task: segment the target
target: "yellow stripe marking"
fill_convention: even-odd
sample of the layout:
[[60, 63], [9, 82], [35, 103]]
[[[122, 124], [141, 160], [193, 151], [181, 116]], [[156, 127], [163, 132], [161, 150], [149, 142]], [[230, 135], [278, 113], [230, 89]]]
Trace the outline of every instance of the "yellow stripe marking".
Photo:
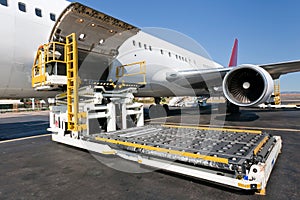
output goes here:
[[107, 155], [115, 155], [116, 153], [116, 151], [112, 150], [110, 151], [103, 151], [100, 153]]
[[[239, 182], [238, 185], [238, 187], [245, 189], [251, 189], [251, 184], [246, 184]], [[256, 187], [258, 190], [261, 189], [261, 184], [257, 184]]]
[[266, 195], [266, 189], [259, 189], [261, 190], [257, 190], [259, 191], [254, 194], [265, 196], [263, 195]]
[[98, 137], [94, 138], [99, 141], [115, 144], [127, 146], [131, 147], [138, 148], [155, 151], [159, 152], [166, 153], [183, 156], [187, 157], [201, 159], [216, 162], [221, 163], [228, 164], [228, 159], [224, 158], [217, 157], [204, 155], [191, 153], [189, 152], [184, 152], [176, 150], [167, 149], [163, 148], [150, 146], [139, 144], [132, 143], [130, 142], [126, 142], [110, 139]]
[[235, 129], [220, 128], [208, 127], [191, 126], [190, 126], [170, 125], [167, 124], [163, 125], [162, 126], [170, 128], [187, 128], [191, 129], [206, 130], [220, 131], [231, 132], [245, 133], [245, 132], [253, 134], [261, 134], [262, 132], [263, 131], [255, 130], [251, 130]]
[[238, 185], [240, 188], [249, 189], [250, 189], [250, 184], [248, 184], [238, 183]]
[[269, 138], [270, 137], [266, 136], [265, 137], [258, 145], [254, 150], [254, 155], [258, 155], [257, 154], [261, 148], [267, 141]]

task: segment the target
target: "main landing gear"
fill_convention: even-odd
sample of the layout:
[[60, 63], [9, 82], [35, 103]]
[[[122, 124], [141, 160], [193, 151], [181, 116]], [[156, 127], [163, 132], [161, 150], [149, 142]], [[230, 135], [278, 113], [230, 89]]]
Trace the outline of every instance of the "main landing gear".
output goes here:
[[155, 104], [154, 104], [149, 107], [149, 118], [151, 119], [156, 118], [167, 117], [169, 113], [169, 106], [166, 104], [160, 104], [161, 100], [161, 97], [156, 97], [155, 96], [154, 101]]

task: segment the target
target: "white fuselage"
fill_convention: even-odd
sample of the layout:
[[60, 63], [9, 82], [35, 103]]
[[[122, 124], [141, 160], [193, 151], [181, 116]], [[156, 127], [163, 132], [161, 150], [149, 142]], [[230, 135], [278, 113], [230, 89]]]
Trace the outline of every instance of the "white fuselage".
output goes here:
[[[18, 1], [10, 0], [7, 6], [0, 5], [0, 14], [2, 31], [0, 33], [1, 42], [0, 51], [0, 98], [47, 97], [55, 96], [55, 92], [38, 92], [33, 90], [31, 86], [31, 69], [37, 47], [42, 44], [47, 43], [50, 33], [55, 23], [50, 17], [50, 13], [54, 14], [57, 20], [60, 14], [70, 3], [63, 0], [25, 0], [19, 1], [26, 5], [26, 12], [20, 11], [18, 5]], [[166, 80], [166, 74], [179, 71], [198, 70], [204, 69], [221, 68], [222, 66], [208, 59], [163, 40], [139, 30], [139, 32], [130, 38], [121, 45], [118, 50], [119, 53], [111, 69], [109, 78], [114, 80], [115, 76], [114, 72], [116, 66], [141, 61], [146, 61], [147, 71], [146, 76], [147, 84], [145, 88], [140, 90], [138, 96], [176, 96], [199, 95], [205, 92], [204, 88], [199, 88], [195, 95], [195, 90], [189, 90]], [[35, 8], [42, 9], [42, 17], [37, 16], [35, 12]], [[128, 82], [141, 81], [131, 77]], [[131, 68], [133, 71], [137, 69]]]
[[[183, 71], [187, 71], [204, 70], [216, 68], [222, 68], [224, 67], [211, 60], [168, 42], [164, 40], [151, 35], [140, 30], [137, 34], [125, 41], [119, 49], [119, 54], [116, 59], [120, 64], [127, 64], [142, 61], [146, 61], [146, 81], [147, 83], [145, 88], [139, 90], [138, 96], [164, 97], [169, 96], [196, 96], [200, 94], [208, 94], [205, 88], [193, 89], [176, 84], [167, 80], [166, 78], [168, 74]], [[127, 82], [137, 82], [141, 81], [141, 77], [129, 77]], [[138, 69], [129, 67], [127, 71], [134, 73], [138, 71]], [[113, 74], [108, 78], [114, 79]], [[116, 69], [112, 69], [111, 72], [114, 73]], [[114, 64], [114, 66], [118, 66], [118, 64]], [[186, 83], [188, 85], [187, 80]]]
[[[8, 6], [0, 5], [0, 27], [1, 25], [0, 38], [1, 43], [0, 50], [0, 98], [11, 98], [34, 97], [46, 97], [51, 96], [51, 93], [44, 93], [34, 91], [31, 86], [31, 70], [35, 54], [39, 46], [45, 42], [46, 44], [55, 21], [50, 20], [50, 13], [55, 14], [56, 19], [58, 18], [61, 12], [65, 9], [69, 2], [62, 0], [22, 0], [20, 1], [8, 0]], [[19, 2], [25, 4], [26, 8], [26, 12], [19, 10]], [[42, 10], [42, 17], [37, 16], [35, 12], [36, 8]]]

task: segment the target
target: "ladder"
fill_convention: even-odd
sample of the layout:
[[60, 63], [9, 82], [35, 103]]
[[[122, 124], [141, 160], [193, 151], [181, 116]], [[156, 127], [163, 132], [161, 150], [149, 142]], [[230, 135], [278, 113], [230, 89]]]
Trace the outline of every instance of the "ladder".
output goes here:
[[67, 106], [68, 126], [68, 130], [77, 132], [78, 130], [78, 56], [76, 38], [74, 33], [66, 37], [65, 56], [67, 71]]
[[79, 113], [79, 109], [78, 90], [80, 82], [78, 74], [78, 53], [76, 37], [75, 33], [72, 33], [66, 37], [65, 54], [66, 67], [67, 75], [67, 109], [68, 127], [68, 131], [77, 132], [87, 129], [87, 125], [85, 124], [79, 124], [79, 119], [82, 118], [86, 118], [86, 113]]

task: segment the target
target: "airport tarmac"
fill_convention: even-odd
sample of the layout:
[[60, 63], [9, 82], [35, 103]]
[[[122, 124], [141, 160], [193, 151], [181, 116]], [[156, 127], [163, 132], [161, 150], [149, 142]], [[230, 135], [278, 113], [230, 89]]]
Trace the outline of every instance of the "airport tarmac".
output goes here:
[[28, 134], [32, 138], [0, 141], [0, 155], [1, 159], [0, 168], [0, 199], [7, 199], [138, 199], [247, 199], [299, 199], [300, 167], [300, 156], [298, 152], [300, 148], [300, 109], [262, 110], [249, 108], [241, 110], [241, 114], [228, 116], [211, 114], [210, 109], [205, 109], [199, 113], [197, 109], [191, 108], [171, 108], [171, 116], [153, 120], [147, 120], [147, 123], [157, 124], [161, 123], [190, 125], [195, 126], [217, 126], [223, 123], [225, 128], [238, 128], [262, 130], [274, 135], [280, 135], [283, 140], [282, 154], [278, 158], [268, 183], [266, 196], [259, 196], [246, 192], [228, 188], [204, 181], [178, 175], [160, 170], [143, 174], [121, 172], [108, 167], [97, 160], [88, 152], [53, 142], [45, 130], [48, 125], [47, 112], [21, 113], [0, 114], [0, 139], [7, 139], [10, 134], [14, 138]]
[[46, 129], [49, 127], [49, 111], [41, 111], [37, 112], [26, 112], [12, 113], [14, 112], [0, 114], [0, 141], [5, 140], [25, 137], [38, 135], [42, 135], [48, 133]]

